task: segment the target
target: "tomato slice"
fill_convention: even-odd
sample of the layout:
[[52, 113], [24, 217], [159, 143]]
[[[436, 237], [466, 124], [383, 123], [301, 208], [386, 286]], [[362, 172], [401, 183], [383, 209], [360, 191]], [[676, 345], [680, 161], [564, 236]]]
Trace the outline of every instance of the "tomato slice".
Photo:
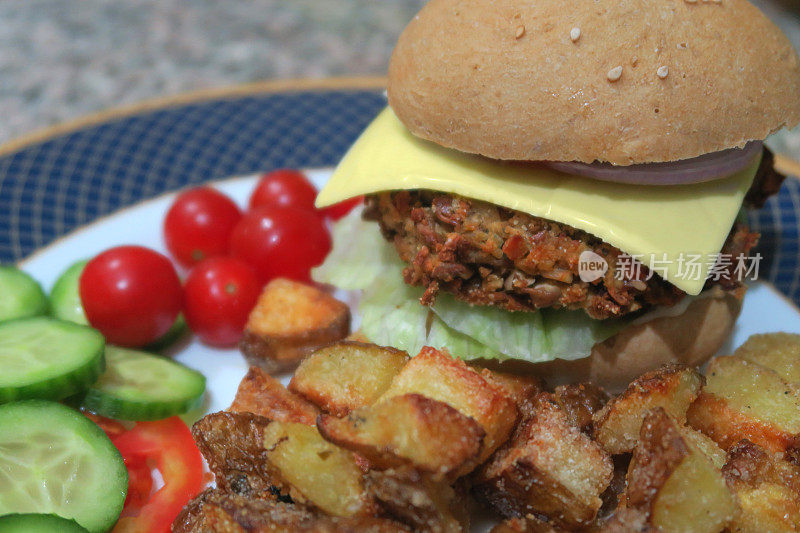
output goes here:
[[122, 516], [113, 531], [129, 533], [154, 533], [169, 532], [172, 523], [186, 503], [204, 488], [203, 461], [189, 429], [179, 417], [173, 417], [158, 421], [138, 422], [134, 428], [111, 438], [129, 467], [136, 471], [135, 476], [143, 475], [144, 469], [151, 461], [163, 477], [164, 485], [145, 501], [141, 498], [145, 491], [131, 497], [126, 503]]

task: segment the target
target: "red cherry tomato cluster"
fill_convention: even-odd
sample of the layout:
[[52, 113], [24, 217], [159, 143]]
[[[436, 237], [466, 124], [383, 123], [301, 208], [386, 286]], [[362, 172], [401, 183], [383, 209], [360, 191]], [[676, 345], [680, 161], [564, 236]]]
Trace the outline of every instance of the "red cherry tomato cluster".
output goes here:
[[215, 346], [231, 346], [237, 343], [264, 284], [280, 276], [310, 283], [310, 270], [322, 262], [332, 247], [326, 220], [339, 220], [363, 200], [357, 198], [323, 209], [314, 207], [317, 191], [305, 175], [296, 170], [282, 169], [263, 175], [249, 199], [247, 211], [243, 213], [229, 197], [211, 187], [198, 187], [182, 192], [170, 207], [164, 221], [164, 237], [167, 249], [178, 264], [190, 270], [183, 287], [171, 262], [162, 254], [140, 246], [121, 246], [103, 252], [88, 263], [80, 279], [80, 295], [88, 321], [106, 336], [109, 343], [123, 346], [140, 347], [156, 341], [168, 331], [182, 310], [188, 326], [204, 343]]

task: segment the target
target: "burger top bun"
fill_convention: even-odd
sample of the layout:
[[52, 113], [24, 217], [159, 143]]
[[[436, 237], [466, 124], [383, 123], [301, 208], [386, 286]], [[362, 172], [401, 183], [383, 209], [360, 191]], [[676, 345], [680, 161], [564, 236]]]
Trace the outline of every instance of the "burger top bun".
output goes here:
[[786, 37], [756, 7], [743, 0], [431, 0], [402, 33], [389, 65], [389, 103], [412, 134], [458, 150], [506, 160], [603, 161], [620, 165], [685, 159], [759, 140], [784, 126], [792, 127], [800, 121], [800, 61]]

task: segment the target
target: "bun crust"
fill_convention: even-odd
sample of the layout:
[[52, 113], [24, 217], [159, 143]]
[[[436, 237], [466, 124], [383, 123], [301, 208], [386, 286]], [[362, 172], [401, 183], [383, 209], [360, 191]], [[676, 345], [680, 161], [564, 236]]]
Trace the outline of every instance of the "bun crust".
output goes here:
[[612, 392], [622, 391], [634, 379], [643, 373], [669, 363], [681, 363], [692, 366], [701, 366], [722, 347], [729, 336], [741, 309], [743, 292], [735, 294], [717, 288], [712, 295], [693, 301], [683, 314], [673, 317], [663, 317], [641, 324], [629, 326], [610, 339], [595, 345], [589, 357], [572, 361], [559, 360], [531, 365], [527, 367], [551, 385], [589, 381], [598, 384]]
[[[681, 160], [745, 144], [749, 140], [759, 140], [784, 126], [792, 127], [800, 121], [800, 60], [786, 37], [758, 9], [745, 0], [689, 1], [683, 0], [580, 0], [566, 4], [561, 0], [431, 0], [402, 33], [389, 65], [389, 104], [413, 134], [445, 146], [498, 159], [518, 160], [605, 161], [620, 165]], [[570, 38], [573, 27], [581, 29], [577, 41]], [[621, 76], [613, 82], [616, 67], [622, 67]]]

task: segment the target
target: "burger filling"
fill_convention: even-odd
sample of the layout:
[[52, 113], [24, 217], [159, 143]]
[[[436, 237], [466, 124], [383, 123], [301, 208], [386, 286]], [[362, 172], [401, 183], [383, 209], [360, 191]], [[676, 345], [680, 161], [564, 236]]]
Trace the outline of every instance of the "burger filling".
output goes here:
[[[425, 288], [421, 303], [431, 305], [440, 291], [445, 291], [470, 304], [498, 306], [511, 311], [530, 311], [549, 307], [583, 310], [594, 319], [616, 318], [647, 308], [675, 305], [686, 294], [640, 264], [635, 269], [629, 266], [633, 260], [618, 249], [585, 232], [557, 222], [456, 195], [422, 190], [404, 190], [368, 196], [364, 217], [379, 222], [383, 234], [396, 248], [402, 260], [409, 264], [403, 273], [405, 283]], [[774, 171], [771, 153], [766, 148], [763, 160], [745, 203], [749, 207], [758, 207], [781, 186], [782, 176]], [[720, 253], [731, 258], [747, 255], [759, 238], [743, 224], [737, 222], [732, 228]], [[604, 277], [589, 282], [581, 280], [579, 273], [579, 258], [584, 251], [594, 252], [609, 265]], [[716, 284], [733, 291], [743, 283], [732, 272], [735, 263], [731, 262], [730, 271], [707, 283], [707, 287]]]

